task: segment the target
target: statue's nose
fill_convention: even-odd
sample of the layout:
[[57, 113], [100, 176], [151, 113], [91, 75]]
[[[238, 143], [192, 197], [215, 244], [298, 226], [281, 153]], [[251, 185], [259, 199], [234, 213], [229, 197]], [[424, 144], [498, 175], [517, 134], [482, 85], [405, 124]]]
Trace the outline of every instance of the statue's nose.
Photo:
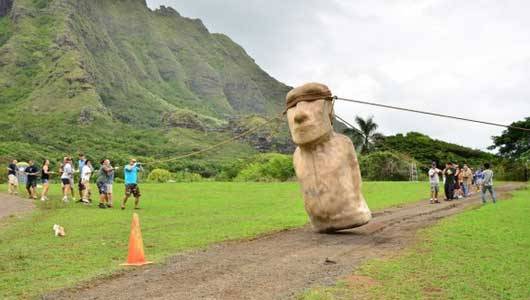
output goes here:
[[308, 115], [305, 112], [301, 111], [298, 110], [295, 115], [294, 119], [295, 123], [301, 124], [302, 123], [306, 120], [308, 119]]

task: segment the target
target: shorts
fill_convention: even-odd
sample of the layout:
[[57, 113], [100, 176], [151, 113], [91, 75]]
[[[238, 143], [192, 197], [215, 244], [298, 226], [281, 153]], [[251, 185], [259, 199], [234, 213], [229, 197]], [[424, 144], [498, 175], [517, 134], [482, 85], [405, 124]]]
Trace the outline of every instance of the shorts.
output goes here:
[[30, 188], [31, 187], [35, 188], [37, 185], [37, 180], [36, 178], [34, 179], [28, 179], [26, 184], [26, 188]]
[[16, 185], [18, 185], [18, 180], [17, 176], [13, 175], [14, 174], [9, 174], [8, 176], [8, 180], [9, 184]]
[[137, 184], [128, 184], [126, 185], [125, 186], [125, 192], [126, 196], [130, 196], [132, 193], [134, 197], [141, 197], [140, 190]]
[[61, 181], [63, 185], [70, 185], [71, 183], [70, 184], [70, 179], [68, 178], [61, 178]]
[[438, 193], [439, 191], [439, 184], [437, 183], [432, 183], [430, 184], [431, 192], [435, 192]]
[[107, 184], [103, 182], [97, 182], [97, 186], [99, 194], [102, 195], [106, 195], [107, 193]]
[[42, 182], [42, 184], [48, 184], [49, 183], [49, 179], [45, 179], [45, 178], [41, 180]]
[[107, 194], [112, 194], [113, 192], [113, 184], [107, 184], [106, 190], [107, 188]]

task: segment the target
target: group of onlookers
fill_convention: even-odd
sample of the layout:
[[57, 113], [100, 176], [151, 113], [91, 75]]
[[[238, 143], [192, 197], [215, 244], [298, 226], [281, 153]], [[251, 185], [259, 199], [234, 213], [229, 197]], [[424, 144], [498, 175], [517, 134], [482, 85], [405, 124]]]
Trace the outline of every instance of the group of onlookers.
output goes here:
[[482, 202], [486, 204], [486, 192], [489, 192], [494, 203], [497, 201], [493, 187], [493, 172], [490, 168], [489, 163], [485, 163], [483, 168], [479, 168], [475, 171], [466, 164], [461, 167], [457, 164], [453, 164], [452, 162], [448, 162], [443, 170], [437, 168], [436, 162], [433, 162], [431, 167], [428, 172], [431, 189], [431, 196], [430, 203], [441, 203], [438, 199], [440, 176], [440, 174], [443, 178], [445, 201], [451, 201], [457, 199], [461, 199], [470, 196], [473, 192], [473, 186], [477, 192], [482, 191]]
[[[96, 171], [93, 166], [91, 160], [87, 159], [84, 154], [79, 154], [79, 158], [77, 163], [78, 169], [75, 169], [73, 161], [71, 157], [65, 157], [59, 166], [59, 170], [63, 200], [64, 202], [75, 201], [74, 190], [74, 173], [79, 173], [79, 179], [77, 185], [80, 198], [78, 202], [88, 204], [92, 203], [91, 196], [91, 178], [95, 174], [96, 178], [95, 182], [99, 193], [99, 208], [113, 208], [113, 184], [115, 176], [115, 171], [119, 169], [118, 167], [113, 167], [108, 159], [102, 160], [100, 168]], [[37, 199], [37, 185], [39, 174], [42, 185], [41, 201], [47, 201], [48, 197], [50, 176], [57, 173], [50, 170], [50, 161], [45, 159], [40, 170], [32, 159], [28, 161], [28, 165], [24, 168], [19, 169], [17, 160], [13, 160], [8, 166], [8, 190], [10, 194], [18, 194], [18, 174], [26, 175], [26, 189], [30, 199]], [[128, 199], [132, 194], [135, 199], [135, 209], [139, 209], [140, 191], [138, 184], [138, 172], [144, 171], [141, 164], [137, 163], [135, 159], [131, 159], [128, 165], [124, 167], [125, 195], [121, 203], [121, 207], [123, 210]]]

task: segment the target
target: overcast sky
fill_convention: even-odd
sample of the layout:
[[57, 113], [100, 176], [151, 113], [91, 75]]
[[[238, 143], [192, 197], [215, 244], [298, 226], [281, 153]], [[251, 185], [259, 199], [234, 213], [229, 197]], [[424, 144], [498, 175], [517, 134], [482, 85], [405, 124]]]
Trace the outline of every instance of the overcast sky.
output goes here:
[[[292, 86], [312, 81], [325, 83], [339, 96], [450, 114], [506, 124], [530, 115], [530, 1], [419, 1], [273, 0], [147, 0], [151, 9], [163, 5], [174, 7], [183, 16], [201, 19], [211, 32], [225, 33], [245, 48], [261, 67], [278, 80]], [[491, 142], [491, 136], [500, 134], [502, 129], [470, 123], [403, 112], [397, 112], [350, 103], [338, 103], [336, 109], [338, 115], [353, 122], [355, 115], [365, 117], [373, 115], [381, 133], [388, 135], [401, 132], [418, 131], [436, 138], [484, 150]]]

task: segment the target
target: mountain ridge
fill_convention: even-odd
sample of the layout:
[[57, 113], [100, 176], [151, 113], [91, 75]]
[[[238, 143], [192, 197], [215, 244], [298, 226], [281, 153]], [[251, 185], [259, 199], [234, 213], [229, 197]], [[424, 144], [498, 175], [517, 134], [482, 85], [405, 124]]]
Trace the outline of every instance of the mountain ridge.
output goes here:
[[[224, 34], [210, 33], [201, 20], [182, 17], [175, 9], [163, 6], [152, 11], [143, 0], [93, 1], [49, 0], [0, 0], [1, 8], [13, 4], [4, 16], [0, 18], [0, 107], [5, 114], [0, 123], [0, 137], [8, 144], [3, 148], [24, 153], [27, 143], [43, 149], [43, 155], [94, 151], [97, 156], [114, 151], [130, 155], [167, 156], [208, 145], [221, 138], [230, 138], [234, 133], [218, 131], [236, 118], [242, 120], [237, 126], [244, 128], [246, 116], [257, 115], [264, 119], [281, 112], [285, 95], [290, 88], [276, 80], [260, 68], [244, 49]], [[121, 145], [139, 131], [143, 134], [158, 136], [159, 140], [144, 143], [142, 150]], [[276, 140], [283, 150], [288, 142], [284, 123], [281, 138]], [[234, 148], [244, 148], [245, 153], [255, 152], [248, 143], [242, 141]], [[210, 128], [217, 132], [215, 136], [199, 139]], [[265, 147], [260, 147], [260, 151], [279, 149], [272, 144]], [[182, 141], [175, 140], [176, 130], [182, 134]], [[65, 137], [61, 132], [69, 132], [72, 136]], [[10, 155], [4, 150], [0, 157]]]

